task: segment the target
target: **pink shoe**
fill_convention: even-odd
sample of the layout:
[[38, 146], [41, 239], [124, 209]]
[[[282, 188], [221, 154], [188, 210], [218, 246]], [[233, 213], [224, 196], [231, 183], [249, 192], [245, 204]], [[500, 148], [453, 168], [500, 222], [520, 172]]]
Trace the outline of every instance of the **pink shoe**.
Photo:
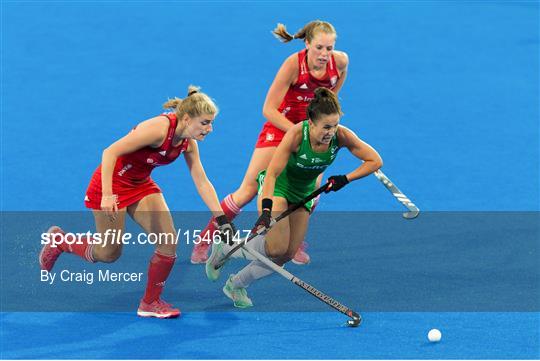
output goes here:
[[198, 244], [195, 244], [191, 256], [191, 263], [194, 264], [205, 264], [208, 259], [208, 252], [210, 244], [206, 242], [202, 241]]
[[158, 299], [153, 302], [149, 304], [141, 300], [139, 307], [137, 311], [137, 315], [141, 317], [171, 318], [179, 317], [181, 313], [179, 309], [173, 308], [172, 305], [167, 303], [160, 299]]
[[310, 263], [310, 257], [306, 252], [307, 247], [307, 243], [306, 242], [302, 242], [302, 243], [298, 249], [293, 259], [292, 260], [293, 263], [300, 265], [305, 265]]
[[[50, 272], [54, 266], [55, 263], [58, 258], [63, 252], [57, 245], [53, 247], [51, 243], [44, 245], [39, 255], [39, 261], [41, 270], [46, 270]], [[64, 232], [59, 226], [53, 226], [48, 229], [46, 233], [50, 234], [54, 234], [59, 233], [64, 234]]]

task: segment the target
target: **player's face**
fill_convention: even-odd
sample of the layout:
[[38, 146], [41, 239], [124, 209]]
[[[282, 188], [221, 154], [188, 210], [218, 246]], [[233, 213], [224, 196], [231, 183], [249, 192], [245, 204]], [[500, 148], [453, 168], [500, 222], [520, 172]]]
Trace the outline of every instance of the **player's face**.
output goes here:
[[206, 135], [210, 133], [213, 129], [212, 125], [216, 115], [204, 114], [198, 117], [190, 118], [188, 128], [188, 134], [190, 134], [192, 138], [199, 141], [204, 139]]
[[306, 42], [306, 46], [308, 50], [308, 61], [311, 68], [321, 68], [326, 67], [326, 65], [330, 60], [332, 53], [334, 49], [336, 36], [333, 34], [329, 34], [320, 31], [316, 33], [311, 42]]
[[338, 128], [340, 118], [339, 114], [332, 114], [328, 115], [324, 115], [315, 121], [310, 123], [313, 125], [309, 128], [313, 136], [319, 143], [325, 144], [329, 144], [336, 133]]

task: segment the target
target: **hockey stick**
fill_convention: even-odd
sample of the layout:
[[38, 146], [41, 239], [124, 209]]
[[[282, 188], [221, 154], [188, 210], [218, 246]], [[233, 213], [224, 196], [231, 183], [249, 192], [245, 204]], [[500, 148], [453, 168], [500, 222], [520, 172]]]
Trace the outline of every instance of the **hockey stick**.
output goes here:
[[377, 170], [377, 171], [373, 173], [382, 184], [392, 193], [394, 197], [406, 207], [410, 211], [403, 213], [403, 217], [407, 219], [413, 219], [417, 217], [420, 211], [418, 207], [397, 188], [394, 183], [390, 181], [390, 180], [381, 170]]
[[306, 203], [315, 198], [326, 190], [330, 183], [327, 183], [322, 186], [307, 196], [298, 203], [289, 206], [288, 209], [275, 218], [270, 227], [266, 228], [261, 228], [247, 237], [241, 241], [234, 247], [218, 262], [214, 265], [214, 269], [221, 268], [231, 255], [235, 253], [239, 249], [254, 238], [266, 234], [273, 225], [289, 215], [301, 207]]
[[321, 301], [349, 317], [351, 318], [347, 321], [347, 325], [351, 327], [357, 327], [361, 322], [361, 316], [356, 312], [327, 295], [300, 279], [262, 255], [258, 252], [246, 246], [244, 250], [273, 270], [296, 285], [300, 287]]

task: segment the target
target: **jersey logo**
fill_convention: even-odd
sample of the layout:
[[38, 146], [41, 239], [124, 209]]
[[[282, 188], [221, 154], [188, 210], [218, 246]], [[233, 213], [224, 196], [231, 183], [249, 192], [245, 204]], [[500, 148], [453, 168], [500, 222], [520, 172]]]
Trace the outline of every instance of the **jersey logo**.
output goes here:
[[332, 87], [336, 85], [337, 81], [337, 76], [332, 76], [330, 80]]
[[305, 83], [303, 84], [298, 88], [303, 89], [308, 89], [307, 83], [306, 85]]
[[272, 133], [267, 133], [266, 136], [266, 141], [273, 141], [274, 139], [274, 134]]
[[307, 158], [306, 154], [303, 154], [298, 157], [305, 160], [307, 160]]
[[309, 102], [314, 99], [313, 97], [303, 96], [305, 97], [299, 96], [298, 95], [296, 99], [300, 101]]
[[89, 198], [88, 195], [85, 195], [84, 201], [88, 201], [87, 202], [91, 200]]
[[147, 163], [149, 164], [153, 164], [155, 162], [154, 159], [150, 158], [147, 158]]
[[166, 155], [166, 151], [165, 150], [158, 153], [161, 155], [164, 156]]
[[130, 169], [132, 168], [132, 164], [128, 164], [124, 166], [118, 173], [119, 176], [123, 176], [125, 172], [126, 172]]

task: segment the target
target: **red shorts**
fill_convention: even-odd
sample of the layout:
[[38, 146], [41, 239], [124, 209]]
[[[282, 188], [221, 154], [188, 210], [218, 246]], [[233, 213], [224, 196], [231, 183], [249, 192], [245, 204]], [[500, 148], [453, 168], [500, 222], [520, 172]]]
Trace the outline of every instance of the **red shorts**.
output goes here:
[[279, 145], [285, 134], [285, 132], [276, 127], [270, 122], [266, 122], [263, 127], [262, 131], [260, 133], [255, 148], [273, 147], [277, 147]]
[[[161, 193], [161, 189], [159, 187], [150, 177], [140, 182], [131, 182], [123, 178], [117, 177], [113, 177], [113, 194], [118, 195], [118, 208], [121, 209], [129, 206], [139, 201], [149, 194], [157, 193]], [[101, 200], [102, 196], [101, 185], [101, 172], [99, 167], [93, 174], [86, 192], [85, 201], [85, 206], [88, 208], [99, 210], [101, 209]]]

